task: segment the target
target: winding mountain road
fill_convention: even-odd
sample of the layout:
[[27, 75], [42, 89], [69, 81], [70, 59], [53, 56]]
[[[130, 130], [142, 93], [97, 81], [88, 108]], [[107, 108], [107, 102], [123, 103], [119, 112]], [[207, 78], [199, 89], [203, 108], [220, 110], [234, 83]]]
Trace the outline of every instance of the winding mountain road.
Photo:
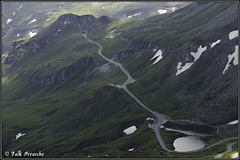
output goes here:
[[126, 74], [128, 78], [127, 81], [121, 86], [126, 86], [128, 83], [136, 81], [131, 77], [131, 76], [130, 74], [124, 66], [120, 63], [112, 60], [108, 58], [103, 55], [102, 55], [101, 51], [102, 53], [102, 46], [96, 42], [93, 41], [88, 38], [87, 39], [87, 35], [83, 33], [82, 32], [82, 36], [89, 41], [89, 42], [94, 44], [98, 46], [99, 48], [98, 54], [107, 61], [117, 66]]
[[128, 84], [135, 81], [131, 76], [130, 74], [124, 66], [120, 63], [112, 60], [108, 58], [103, 55], [102, 56], [101, 50], [102, 52], [102, 46], [96, 42], [93, 41], [89, 39], [85, 33], [82, 33], [82, 36], [89, 41], [89, 42], [94, 44], [98, 46], [99, 47], [98, 54], [107, 61], [117, 66], [126, 74], [128, 78], [126, 82], [122, 85], [116, 85], [118, 86], [111, 85], [115, 87], [124, 89], [126, 92], [128, 94], [141, 106], [148, 111], [157, 117], [158, 120], [157, 123], [153, 124], [152, 125], [151, 127], [154, 131], [159, 142], [159, 143], [163, 149], [169, 152], [173, 152], [174, 151], [169, 150], [166, 146], [159, 132], [159, 127], [168, 121], [169, 117], [166, 116], [153, 111], [146, 106], [131, 92], [127, 89], [127, 84]]
[[[82, 33], [82, 36], [90, 42], [98, 46], [99, 47], [98, 54], [107, 61], [117, 66], [126, 74], [128, 78], [126, 82], [124, 84], [120, 85], [115, 85], [111, 84], [111, 86], [124, 89], [126, 93], [130, 96], [141, 106], [149, 112], [153, 114], [153, 115], [157, 117], [157, 122], [151, 125], [151, 127], [154, 131], [160, 145], [165, 151], [170, 152], [174, 152], [178, 153], [178, 152], [170, 150], [167, 148], [160, 134], [159, 130], [160, 126], [167, 122], [167, 121], [172, 120], [168, 116], [161, 114], [158, 113], [150, 109], [145, 105], [131, 92], [127, 89], [127, 84], [132, 83], [135, 81], [131, 76], [127, 69], [120, 63], [110, 59], [106, 57], [101, 53], [102, 51], [102, 46], [96, 42], [89, 39], [85, 33]], [[185, 152], [188, 153], [201, 151], [207, 149], [208, 149], [226, 141], [233, 139], [238, 139], [238, 137], [230, 137], [232, 138], [227, 138], [211, 145], [201, 149]], [[183, 153], [182, 151], [181, 153]]]
[[231, 152], [232, 150], [232, 146], [238, 142], [234, 142], [227, 145], [227, 151], [226, 151], [215, 156], [214, 158], [219, 158], [226, 154], [227, 153]]

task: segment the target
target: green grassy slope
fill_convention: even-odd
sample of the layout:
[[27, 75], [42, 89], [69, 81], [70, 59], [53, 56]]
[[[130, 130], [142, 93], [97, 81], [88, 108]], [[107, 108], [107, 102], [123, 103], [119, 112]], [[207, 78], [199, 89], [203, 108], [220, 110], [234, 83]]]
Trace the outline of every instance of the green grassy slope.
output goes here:
[[[31, 43], [37, 40], [47, 38], [48, 46], [35, 53], [30, 52], [31, 50], [23, 50], [23, 56], [15, 61], [12, 65], [12, 71], [6, 76], [2, 78], [3, 88], [3, 153], [7, 150], [26, 150], [30, 152], [36, 152], [40, 150], [45, 153], [45, 157], [88, 157], [113, 157], [118, 158], [133, 157], [138, 158], [142, 157], [181, 158], [212, 158], [217, 154], [223, 151], [225, 147], [230, 141], [207, 150], [195, 153], [166, 153], [159, 145], [154, 133], [148, 126], [145, 119], [153, 116], [141, 107], [123, 91], [108, 85], [110, 83], [117, 84], [125, 82], [127, 78], [117, 67], [107, 63], [97, 54], [98, 47], [88, 43], [80, 34], [82, 27], [64, 27], [53, 39], [50, 35], [56, 32], [61, 25], [56, 21], [27, 42]], [[202, 66], [210, 63], [205, 56], [194, 69], [201, 75], [199, 76], [194, 72], [189, 72], [188, 76], [176, 80], [175, 75], [178, 51], [172, 49], [161, 61], [154, 65], [150, 60], [154, 54], [151, 47], [134, 53], [122, 62], [137, 82], [128, 85], [129, 90], [133, 92], [143, 103], [153, 110], [167, 115], [173, 118], [194, 118], [195, 114], [190, 110], [195, 101], [190, 95], [197, 96], [204, 88], [205, 80], [211, 80], [215, 77], [205, 78], [209, 77], [201, 71]], [[231, 5], [214, 5], [210, 3], [192, 14], [181, 18], [183, 12], [172, 14], [160, 15], [140, 20], [114, 20], [110, 24], [100, 26], [96, 25], [88, 32], [88, 36], [102, 45], [103, 49], [102, 53], [109, 58], [114, 58], [117, 54], [125, 52], [133, 41], [141, 39], [142, 41], [151, 42], [156, 46], [165, 44], [171, 47], [181, 48], [183, 44], [192, 44], [204, 37], [205, 33], [194, 34], [205, 28], [195, 23], [203, 19], [206, 15], [199, 14], [205, 10], [206, 14], [214, 11], [214, 17], [227, 8], [231, 8]], [[63, 68], [68, 67], [82, 57], [94, 57], [96, 68], [86, 73], [67, 77], [63, 82], [55, 82], [42, 88], [25, 79], [22, 75], [29, 72], [33, 72], [40, 77], [48, 76]], [[184, 136], [181, 134], [169, 131], [160, 131], [168, 147], [173, 149], [172, 142], [178, 137]], [[109, 40], [105, 37], [113, 27], [121, 35]], [[124, 135], [123, 130], [135, 124], [138, 130], [130, 135]], [[27, 134], [15, 141], [15, 135], [20, 132]], [[109, 65], [107, 71], [99, 71], [99, 67]], [[234, 29], [234, 24], [229, 24], [223, 34], [227, 33], [229, 28]], [[202, 22], [207, 25], [211, 22], [211, 17], [206, 19]], [[207, 145], [214, 142], [211, 138], [206, 137]], [[218, 46], [232, 46], [226, 42]], [[214, 59], [215, 54], [212, 50], [211, 59]], [[213, 139], [222, 139], [214, 134]], [[127, 150], [131, 148], [135, 148], [131, 153]], [[158, 27], [166, 24], [165, 28]], [[87, 11], [83, 10], [80, 14]], [[182, 26], [186, 26], [187, 30]]]
[[[207, 33], [204, 33], [204, 28], [218, 15], [224, 10], [228, 10], [229, 11], [231, 7], [235, 5], [234, 3], [205, 3], [199, 4], [193, 3], [186, 7], [182, 10], [177, 11], [172, 14], [170, 12], [169, 14], [157, 15], [147, 19], [141, 20], [143, 21], [126, 20], [121, 23], [119, 23], [117, 28], [121, 31], [125, 31], [126, 35], [132, 39], [136, 40], [140, 40], [150, 42], [167, 45], [170, 42], [173, 46], [179, 47], [186, 43], [196, 41], [196, 40], [200, 41], [203, 37], [207, 36]], [[215, 30], [212, 32], [221, 32], [222, 35], [228, 32], [229, 28], [234, 27], [235, 24], [230, 24], [223, 29], [225, 30], [218, 30], [220, 31]], [[127, 23], [127, 28], [120, 26], [125, 26]], [[215, 27], [218, 28], [218, 26]]]
[[[220, 124], [237, 118], [237, 96], [231, 96], [228, 100], [223, 100], [217, 95], [221, 95], [234, 85], [237, 75], [235, 72], [227, 78], [221, 74], [224, 67], [224, 62], [219, 66], [213, 65], [222, 62], [227, 56], [216, 59], [219, 54], [224, 55], [225, 53], [232, 54], [232, 49], [236, 41], [230, 45], [228, 40], [228, 35], [231, 31], [236, 29], [236, 20], [228, 21], [221, 25], [217, 26], [217, 29], [212, 29], [212, 26], [221, 13], [223, 19], [232, 15], [231, 10], [235, 13], [237, 6], [233, 3], [226, 3], [228, 4], [218, 3], [214, 4], [210, 3], [204, 3], [198, 7], [195, 12], [191, 12], [191, 5], [182, 10], [190, 13], [186, 15], [181, 12], [168, 15], [154, 17], [132, 23], [130, 29], [122, 30], [123, 27], [118, 27], [129, 39], [133, 39], [142, 42], [153, 42], [155, 46], [163, 51], [163, 59], [155, 65], [151, 65], [150, 59], [154, 56], [153, 49], [148, 48], [144, 51], [135, 54], [123, 63], [137, 81], [129, 86], [130, 90], [140, 98], [145, 104], [153, 109], [166, 114], [173, 118], [187, 117], [192, 118], [196, 118], [197, 110], [206, 109], [214, 117], [219, 117], [214, 120], [209, 120], [208, 123], [215, 123], [221, 120]], [[182, 60], [178, 57], [183, 57], [193, 51], [193, 49], [186, 51], [186, 46], [197, 45], [210, 46], [208, 45], [217, 39], [224, 39], [222, 43], [218, 45], [220, 48], [207, 49], [206, 53], [187, 74], [183, 74], [177, 77], [175, 76], [177, 63]], [[217, 108], [221, 110], [218, 115], [214, 115], [214, 112]], [[196, 112], [191, 111], [192, 106], [196, 106]], [[227, 47], [231, 48], [231, 51], [222, 49]], [[169, 36], [169, 32], [173, 32], [173, 36]], [[158, 26], [160, 28], [155, 31], [152, 31]], [[208, 121], [206, 117], [204, 117], [203, 121]], [[201, 26], [195, 22], [201, 22]], [[222, 116], [226, 117], [223, 119], [219, 118]], [[205, 96], [200, 100], [201, 95]], [[228, 109], [223, 107], [228, 105]], [[232, 77], [233, 81], [229, 81]], [[216, 95], [212, 96], [213, 92]], [[208, 14], [212, 16], [205, 16]], [[235, 88], [234, 93], [237, 92]], [[226, 16], [225, 18], [222, 13]], [[219, 103], [222, 105], [217, 105]]]
[[[4, 37], [3, 46], [5, 52], [10, 46], [12, 41], [18, 39], [18, 38], [29, 37], [29, 31], [36, 31], [38, 32], [52, 23], [60, 16], [64, 14], [72, 13], [78, 15], [83, 15], [90, 14], [99, 17], [105, 15], [116, 18], [121, 18], [125, 19], [127, 16], [141, 12], [143, 13], [136, 18], [147, 17], [158, 14], [157, 9], [168, 9], [168, 12], [173, 12], [168, 8], [176, 7], [176, 9], [181, 8], [189, 3], [183, 2], [177, 2], [173, 3], [169, 2], [165, 3], [159, 2], [50, 2], [46, 3], [38, 2], [4, 2], [2, 11], [3, 15], [2, 19], [4, 28], [3, 27], [4, 32], [3, 33]], [[27, 23], [34, 19], [38, 20], [36, 22], [29, 24]], [[7, 19], [12, 19], [12, 22], [7, 24]], [[15, 13], [13, 16], [13, 11]], [[22, 5], [22, 8], [19, 7]], [[19, 34], [19, 37], [16, 35]]]

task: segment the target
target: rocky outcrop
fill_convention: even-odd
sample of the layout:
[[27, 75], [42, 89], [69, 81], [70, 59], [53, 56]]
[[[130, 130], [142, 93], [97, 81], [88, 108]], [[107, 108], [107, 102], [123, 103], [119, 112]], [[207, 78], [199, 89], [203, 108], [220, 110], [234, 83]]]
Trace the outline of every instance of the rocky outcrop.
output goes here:
[[47, 42], [42, 39], [38, 39], [36, 40], [32, 40], [28, 42], [24, 43], [24, 40], [14, 41], [11, 46], [11, 48], [8, 53], [8, 56], [4, 59], [3, 64], [8, 64], [8, 65], [12, 64], [12, 63], [16, 58], [20, 57], [20, 56], [22, 53], [21, 49], [25, 49], [27, 53], [30, 53], [35, 54], [40, 50], [47, 47]]
[[28, 42], [21, 45], [22, 48], [27, 50], [29, 53], [34, 54], [39, 53], [37, 52], [44, 48], [47, 48], [48, 47], [47, 43], [48, 44], [46, 40], [42, 39], [38, 39], [36, 40], [32, 40]]
[[30, 54], [30, 55], [39, 53], [44, 49], [48, 48], [54, 38], [58, 38], [53, 41], [57, 41], [61, 39], [63, 37], [57, 37], [60, 33], [59, 34], [60, 31], [69, 36], [79, 34], [83, 31], [88, 32], [92, 34], [98, 33], [100, 31], [104, 30], [108, 24], [112, 21], [112, 19], [106, 16], [102, 16], [99, 18], [97, 18], [91, 15], [87, 15], [79, 16], [72, 14], [66, 14], [61, 16], [53, 23], [51, 25], [40, 32], [39, 33], [36, 38], [32, 39], [31, 38], [28, 42], [24, 42], [24, 40], [17, 41], [13, 42], [8, 54], [3, 61], [3, 64], [11, 65], [22, 53], [21, 49], [24, 49], [25, 54]]
[[102, 16], [99, 18], [97, 18], [92, 15], [86, 15], [80, 16], [72, 14], [67, 14], [60, 16], [57, 20], [57, 21], [53, 23], [53, 25], [56, 24], [61, 24], [59, 25], [64, 24], [62, 25], [70, 24], [72, 26], [79, 26], [84, 28], [85, 27], [89, 27], [90, 25], [94, 25], [94, 23], [98, 23], [107, 24], [111, 22], [112, 20], [111, 18], [106, 16]]
[[40, 70], [44, 70], [44, 67], [41, 67], [36, 70], [32, 71], [28, 71], [27, 73], [23, 73], [21, 76], [28, 81], [31, 82], [40, 87], [45, 87], [56, 82], [57, 83], [59, 83], [65, 81], [67, 78], [77, 76], [83, 76], [83, 75], [87, 76], [96, 66], [95, 59], [92, 57], [85, 57], [78, 60], [74, 63], [55, 72], [49, 75], [45, 76], [39, 76], [39, 72], [41, 73], [42, 71]]
[[44, 40], [49, 42], [54, 38], [60, 34], [60, 31], [65, 33], [65, 35], [69, 36], [78, 34], [80, 35], [82, 31], [85, 31], [87, 33], [95, 34], [106, 29], [106, 27], [110, 22], [111, 24], [112, 19], [106, 16], [102, 16], [99, 18], [97, 18], [92, 15], [87, 15], [79, 16], [72, 14], [67, 14], [60, 16], [57, 20], [48, 27], [41, 32], [40, 31], [41, 37], [44, 37]]
[[24, 40], [18, 40], [20, 41], [15, 41], [12, 43], [10, 51], [9, 50], [8, 57], [7, 55], [3, 61], [3, 64], [7, 64], [8, 65], [12, 64], [13, 61], [21, 55], [20, 47], [22, 42], [23, 44]]
[[28, 53], [32, 54], [36, 54], [37, 53], [43, 49], [48, 48], [52, 40], [58, 35], [60, 31], [63, 32], [63, 31], [70, 36], [72, 34], [80, 34], [82, 31], [94, 33], [99, 31], [105, 29], [105, 26], [109, 24], [112, 20], [112, 19], [106, 16], [102, 16], [99, 18], [95, 18], [95, 17], [91, 15], [87, 15], [79, 16], [72, 14], [67, 14], [60, 16], [57, 20], [48, 27], [40, 32], [39, 33], [38, 37], [25, 43], [21, 45], [20, 46], [25, 49]]
[[145, 42], [138, 40], [134, 41], [130, 41], [127, 45], [124, 50], [114, 55], [114, 59], [119, 62], [123, 62], [124, 61], [132, 56], [137, 55], [141, 52], [145, 50], [149, 50], [150, 51], [155, 49], [157, 50], [161, 49], [163, 53], [164, 56], [166, 53], [170, 53], [174, 50], [176, 50], [174, 46], [166, 45], [162, 45], [156, 44], [149, 42]]
[[24, 40], [20, 40], [18, 41], [14, 41], [12, 44], [11, 49], [19, 49], [21, 43], [25, 41]]

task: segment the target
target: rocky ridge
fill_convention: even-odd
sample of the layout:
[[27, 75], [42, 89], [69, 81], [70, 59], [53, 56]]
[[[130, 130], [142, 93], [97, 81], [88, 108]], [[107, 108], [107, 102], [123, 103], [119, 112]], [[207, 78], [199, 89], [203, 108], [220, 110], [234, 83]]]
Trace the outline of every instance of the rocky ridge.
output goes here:
[[50, 85], [54, 83], [58, 83], [62, 82], [68, 78], [76, 76], [88, 76], [91, 72], [91, 71], [95, 69], [96, 65], [96, 60], [92, 57], [83, 57], [85, 58], [81, 58], [74, 63], [68, 66], [64, 67], [57, 71], [49, 75], [45, 76], [39, 76], [38, 73], [41, 72], [47, 68], [44, 68], [48, 66], [44, 65], [40, 67], [36, 70], [31, 70], [25, 73], [20, 74], [20, 78], [21, 77], [34, 84], [40, 87], [45, 87]]

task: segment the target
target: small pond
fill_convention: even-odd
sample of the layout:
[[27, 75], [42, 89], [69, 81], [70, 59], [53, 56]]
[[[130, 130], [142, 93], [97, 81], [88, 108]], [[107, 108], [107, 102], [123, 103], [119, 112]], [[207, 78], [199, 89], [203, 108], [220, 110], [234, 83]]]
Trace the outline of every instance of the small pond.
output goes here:
[[204, 137], [213, 135], [213, 134], [216, 130], [210, 126], [197, 124], [188, 123], [176, 122], [167, 122], [164, 126], [166, 130], [182, 133], [188, 136], [180, 137], [174, 140], [173, 145], [175, 149], [175, 151], [180, 152], [185, 152], [197, 150], [203, 148], [204, 148], [206, 142], [200, 138]]
[[174, 141], [173, 146], [175, 147], [175, 151], [180, 152], [184, 152], [197, 150], [203, 148], [205, 146], [205, 142], [203, 140], [202, 141], [200, 136], [185, 136], [187, 137], [182, 137], [178, 138]]

